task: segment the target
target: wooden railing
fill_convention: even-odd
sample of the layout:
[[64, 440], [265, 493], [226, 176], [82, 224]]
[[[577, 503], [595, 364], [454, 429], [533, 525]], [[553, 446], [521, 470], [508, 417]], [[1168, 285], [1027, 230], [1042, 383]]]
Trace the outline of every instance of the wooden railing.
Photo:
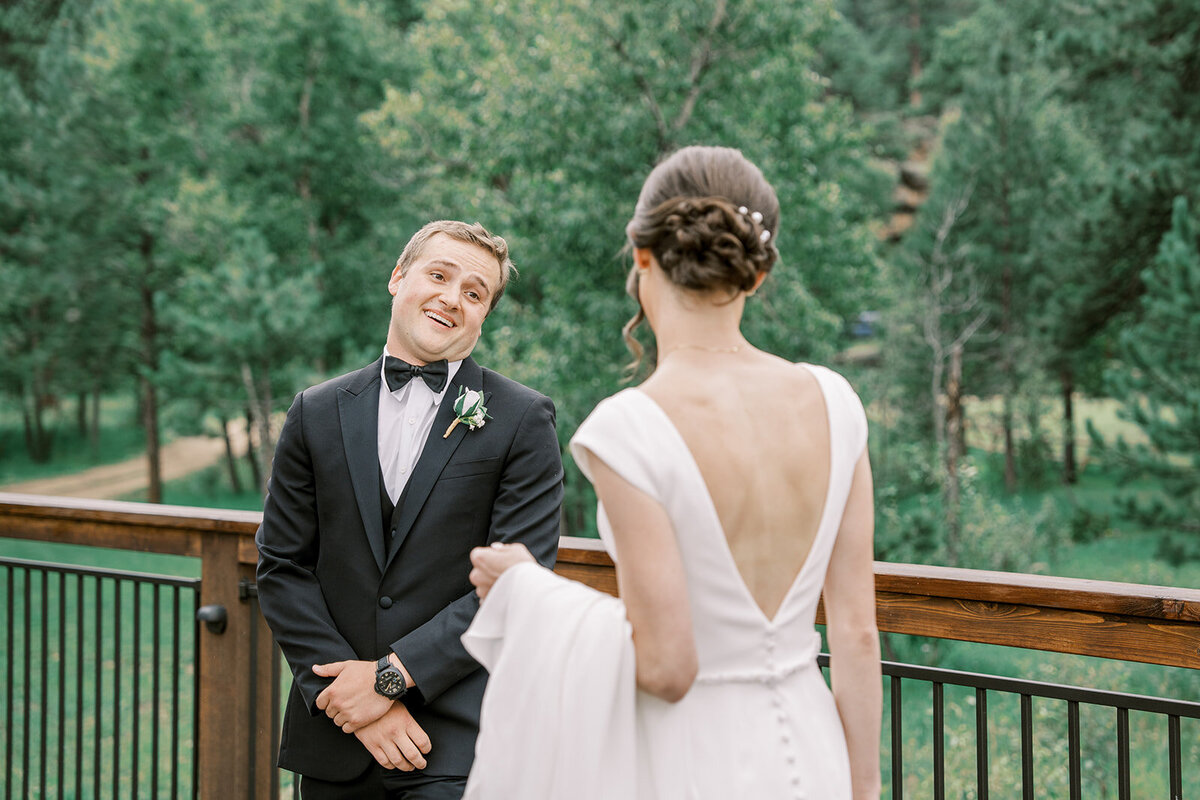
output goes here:
[[[254, 579], [256, 552], [253, 539], [260, 517], [258, 513], [8, 494], [0, 493], [0, 536], [198, 557], [202, 564], [200, 604], [225, 607], [228, 625], [223, 633], [202, 632], [199, 645], [198, 743], [199, 797], [213, 800], [248, 796], [269, 797], [274, 773], [273, 645], [267, 625], [246, 597]], [[876, 589], [879, 626], [882, 631], [1200, 669], [1200, 590], [900, 564], [876, 563]], [[612, 563], [594, 539], [564, 538], [560, 545], [557, 572], [615, 595], [617, 586]], [[246, 719], [257, 719], [254, 731], [247, 728]]]

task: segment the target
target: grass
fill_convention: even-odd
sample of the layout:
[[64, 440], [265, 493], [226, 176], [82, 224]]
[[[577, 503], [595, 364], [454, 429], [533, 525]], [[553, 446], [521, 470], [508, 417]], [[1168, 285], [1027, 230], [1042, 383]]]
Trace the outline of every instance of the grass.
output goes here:
[[[166, 482], [163, 487], [163, 504], [258, 511], [263, 507], [263, 495], [256, 489], [245, 489], [253, 485], [249, 468], [242, 459], [237, 466], [243, 488], [242, 492], [234, 492], [229, 482], [228, 469], [224, 461], [207, 469], [197, 471], [179, 480]], [[119, 499], [143, 502], [146, 500], [146, 492], [140, 491], [124, 496]]]
[[19, 412], [8, 406], [0, 407], [0, 484], [71, 474], [90, 467], [118, 462], [139, 455], [145, 449], [145, 436], [136, 416], [135, 402], [124, 395], [105, 396], [100, 403], [100, 431], [96, 448], [78, 429], [72, 403], [47, 415], [47, 426], [53, 433], [50, 459], [44, 463], [31, 460], [26, 447], [22, 420]]
[[[1089, 419], [1107, 442], [1122, 437], [1131, 444], [1147, 442], [1146, 436], [1136, 424], [1120, 417], [1121, 402], [1115, 399], [1086, 397], [1077, 393], [1073, 399], [1075, 440], [1081, 464], [1086, 464], [1091, 442], [1087, 429]], [[964, 397], [965, 413], [969, 424], [974, 432], [973, 443], [988, 451], [1000, 453], [1003, 449], [1002, 403], [1001, 396], [979, 397]], [[1041, 431], [1052, 434], [1056, 440], [1062, 424], [1061, 404], [1056, 400], [1043, 402], [1038, 419], [1038, 426]], [[1019, 407], [1015, 414], [1016, 434], [1018, 438], [1027, 438], [1030, 434], [1027, 414]]]

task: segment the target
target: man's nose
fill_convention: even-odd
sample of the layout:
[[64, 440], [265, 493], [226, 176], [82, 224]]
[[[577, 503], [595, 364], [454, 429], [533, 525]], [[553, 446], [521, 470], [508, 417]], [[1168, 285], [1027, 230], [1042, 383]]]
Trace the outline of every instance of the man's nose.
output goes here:
[[460, 289], [455, 283], [448, 283], [441, 286], [438, 296], [438, 299], [442, 305], [448, 308], [457, 308], [459, 299]]

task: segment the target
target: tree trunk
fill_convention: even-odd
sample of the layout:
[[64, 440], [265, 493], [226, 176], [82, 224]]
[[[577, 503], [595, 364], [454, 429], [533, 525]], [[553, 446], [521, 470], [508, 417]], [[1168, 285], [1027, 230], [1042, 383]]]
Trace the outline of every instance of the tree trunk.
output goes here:
[[251, 470], [251, 476], [253, 483], [256, 487], [260, 487], [264, 486], [264, 481], [261, 468], [258, 460], [256, 448], [254, 442], [254, 423], [253, 414], [248, 406], [245, 413], [247, 444], [245, 456]]
[[910, 106], [915, 109], [922, 105], [922, 97], [920, 91], [916, 88], [922, 74], [922, 58], [920, 42], [921, 23], [920, 0], [909, 0], [909, 33], [910, 37], [908, 46], [909, 64]]
[[148, 467], [148, 480], [147, 501], [153, 503], [162, 503], [161, 449], [159, 425], [157, 391], [154, 380], [157, 375], [157, 321], [154, 303], [154, 293], [150, 280], [153, 270], [154, 237], [143, 231], [140, 248], [145, 268], [140, 289], [142, 318], [141, 322], [142, 368], [139, 379], [142, 404], [142, 420], [145, 432]]
[[1078, 479], [1075, 442], [1075, 429], [1073, 399], [1074, 384], [1073, 379], [1073, 372], [1070, 366], [1064, 366], [1060, 373], [1063, 408], [1063, 425], [1062, 429], [1063, 443], [1063, 468], [1062, 479], [1064, 484], [1071, 485], [1076, 484]]
[[243, 491], [237, 468], [235, 455], [229, 432], [229, 421], [223, 412], [220, 416], [221, 428], [224, 440], [226, 461], [230, 482], [231, 488], [235, 493], [239, 494]]
[[24, 437], [27, 452], [34, 463], [45, 463], [48, 459], [43, 420], [41, 416], [41, 410], [35, 397], [32, 404], [22, 401], [22, 410]]
[[[1002, 277], [1002, 309], [1001, 332], [1003, 403], [1002, 419], [1004, 442], [1004, 476], [1006, 489], [1011, 493], [1017, 489], [1017, 476], [1014, 434], [1014, 416], [1013, 407], [1015, 391], [1015, 347], [1012, 330], [1013, 308], [1013, 287], [1014, 279], [1010, 208], [1009, 203], [1010, 191], [1007, 174], [1002, 181], [1001, 192], [1001, 203], [1002, 225], [1005, 230], [1002, 248], [1004, 263]], [[1002, 124], [1000, 128], [1002, 150], [1006, 148], [1005, 130]]]
[[958, 546], [961, 536], [960, 500], [961, 496], [960, 464], [963, 453], [960, 448], [963, 441], [962, 428], [962, 370], [963, 348], [957, 343], [950, 351], [949, 374], [946, 383], [946, 408], [945, 417], [946, 433], [945, 466], [946, 470], [945, 497], [945, 512], [947, 524], [947, 551], [952, 565], [957, 564]]
[[98, 456], [99, 450], [100, 418], [100, 411], [101, 393], [99, 388], [92, 389], [91, 412], [91, 417], [88, 434], [89, 438], [89, 445], [93, 456]]
[[31, 460], [36, 463], [47, 463], [51, 456], [51, 440], [45, 424], [44, 412], [47, 406], [43, 389], [43, 383], [39, 378], [39, 370], [35, 369], [28, 401], [22, 403], [23, 418], [26, 448]]
[[[252, 369], [247, 362], [242, 362], [241, 367], [241, 373], [244, 387], [247, 394], [249, 412], [252, 425], [257, 434], [257, 448], [259, 452], [258, 463], [265, 467], [270, 464], [270, 434], [269, 407], [264, 407], [259, 397], [260, 393], [255, 381]], [[266, 486], [262, 479], [262, 475], [270, 470], [263, 469], [256, 478], [258, 486], [261, 491], [266, 492]]]
[[88, 418], [87, 413], [88, 393], [81, 389], [77, 395], [77, 427], [80, 438], [82, 439], [86, 437], [88, 432]]

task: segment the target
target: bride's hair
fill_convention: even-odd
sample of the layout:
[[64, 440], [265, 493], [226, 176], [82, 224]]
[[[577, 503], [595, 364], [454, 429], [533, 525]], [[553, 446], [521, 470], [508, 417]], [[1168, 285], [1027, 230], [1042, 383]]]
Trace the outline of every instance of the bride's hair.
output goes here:
[[[752, 290], [759, 275], [769, 272], [779, 256], [775, 244], [779, 218], [778, 196], [759, 169], [734, 148], [692, 146], [677, 151], [653, 169], [643, 185], [627, 231], [632, 247], [649, 249], [670, 281], [681, 288], [706, 293], [725, 293], [732, 299], [739, 292]], [[638, 312], [623, 328], [624, 339], [635, 358], [633, 370], [640, 364], [643, 349], [632, 334], [645, 317], [639, 302]], [[637, 268], [630, 271], [626, 290], [637, 300]]]

